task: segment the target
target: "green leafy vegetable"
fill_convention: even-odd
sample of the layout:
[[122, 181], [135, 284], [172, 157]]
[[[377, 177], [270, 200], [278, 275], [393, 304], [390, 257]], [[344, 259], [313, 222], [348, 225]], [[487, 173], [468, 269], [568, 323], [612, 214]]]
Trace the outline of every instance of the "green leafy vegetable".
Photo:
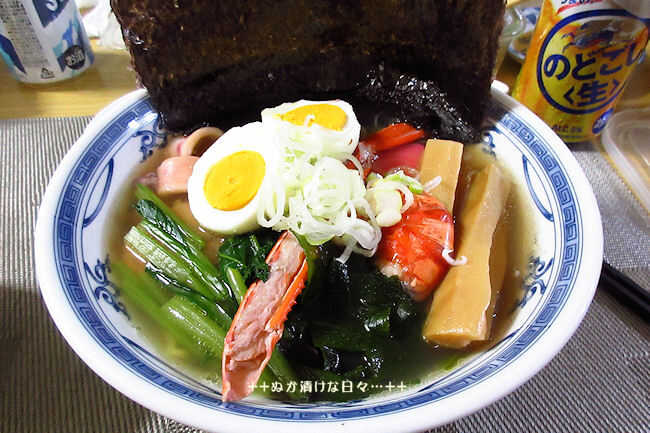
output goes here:
[[225, 241], [220, 248], [218, 253], [220, 274], [225, 280], [227, 277], [227, 268], [238, 270], [247, 285], [258, 279], [265, 281], [268, 279], [268, 266], [265, 261], [267, 256], [277, 239], [277, 233], [270, 230], [261, 230], [253, 234], [243, 235], [230, 238]]
[[202, 249], [205, 245], [205, 241], [177, 215], [152, 191], [144, 185], [138, 184], [135, 190], [135, 195], [138, 200], [146, 200], [154, 205], [176, 225], [188, 242], [194, 246], [198, 250]]
[[154, 203], [148, 199], [141, 199], [133, 206], [145, 221], [147, 221], [158, 229], [166, 234], [166, 235], [180, 244], [186, 244], [192, 247], [192, 251], [197, 251], [191, 237], [186, 234], [179, 225], [166, 214]]
[[238, 303], [241, 304], [247, 291], [247, 287], [245, 282], [240, 272], [236, 269], [231, 268], [227, 267], [225, 271], [227, 281]]
[[217, 324], [206, 316], [205, 312], [190, 301], [181, 296], [174, 296], [166, 303], [161, 306], [161, 310], [166, 314], [166, 320], [173, 326], [180, 330], [182, 334], [204, 352], [208, 357], [221, 359], [226, 332]]
[[169, 296], [165, 296], [161, 293], [157, 291], [149, 291], [150, 283], [144, 283], [145, 278], [133, 272], [128, 266], [121, 262], [113, 262], [111, 265], [111, 273], [114, 278], [114, 281], [124, 295], [130, 299], [136, 306], [155, 320], [157, 321], [161, 318], [158, 310], [161, 305], [168, 300]]
[[224, 329], [229, 329], [232, 322], [232, 318], [218, 303], [203, 296], [177, 281], [169, 277], [163, 272], [150, 263], [146, 264], [146, 272], [161, 285], [174, 294], [181, 296], [192, 302], [205, 311], [207, 315]]
[[143, 220], [137, 227], [144, 230], [162, 245], [177, 255], [194, 274], [214, 295], [209, 297], [215, 299], [227, 306], [232, 313], [235, 306], [231, 298], [231, 294], [228, 288], [218, 275], [218, 271], [205, 255], [200, 251], [194, 251], [186, 244], [179, 242], [148, 220]]
[[[278, 350], [274, 350], [268, 364], [269, 368], [277, 378], [279, 382], [286, 385], [291, 382], [299, 383], [299, 379], [296, 375], [291, 365], [282, 352]], [[287, 389], [287, 393], [290, 398], [298, 401], [307, 399], [305, 393], [298, 387], [292, 391]]]
[[[144, 220], [131, 228], [124, 238], [126, 244], [146, 262], [144, 273], [136, 274], [123, 264], [116, 264], [116, 276], [127, 297], [173, 337], [175, 341], [195, 356], [216, 360], [221, 359], [226, 332], [231, 326], [233, 316], [247, 289], [246, 280], [267, 279], [269, 271], [265, 259], [277, 239], [278, 234], [269, 230], [228, 239], [219, 251], [219, 268], [215, 267], [203, 252], [204, 240], [176, 215], [165, 203], [146, 187], [138, 186], [135, 196], [139, 199], [134, 207]], [[261, 380], [271, 383], [277, 379], [284, 383], [299, 381], [290, 363], [280, 351], [275, 351], [262, 375]], [[291, 398], [301, 400], [306, 398], [303, 392], [297, 391], [287, 391]]]
[[214, 298], [215, 294], [180, 258], [180, 257], [167, 249], [150, 236], [140, 227], [134, 225], [124, 238], [128, 245], [147, 261], [151, 263], [171, 277], [187, 285], [205, 297]]
[[137, 186], [136, 195], [141, 198], [134, 206], [143, 218], [143, 222], [132, 228], [125, 238], [126, 242], [144, 259], [152, 265], [168, 278], [196, 292], [200, 296], [217, 301], [229, 315], [233, 315], [236, 310], [236, 304], [228, 287], [220, 277], [218, 271], [201, 250], [205, 242], [167, 206], [153, 192], [142, 186]]
[[[144, 273], [136, 274], [128, 266], [121, 262], [111, 263], [111, 270], [114, 281], [126, 298], [172, 336], [179, 345], [199, 359], [207, 357], [221, 357], [221, 353], [215, 354], [214, 345], [219, 343], [209, 342], [209, 334], [201, 334], [202, 330], [211, 330], [210, 334], [219, 333], [218, 325], [205, 316], [197, 306], [189, 307], [193, 312], [194, 318], [189, 316], [181, 319], [175, 316], [179, 311], [172, 308], [179, 301], [174, 301], [175, 297], [164, 296], [160, 291], [161, 287], [152, 290], [157, 284], [150, 276]], [[168, 308], [171, 303], [172, 309]]]

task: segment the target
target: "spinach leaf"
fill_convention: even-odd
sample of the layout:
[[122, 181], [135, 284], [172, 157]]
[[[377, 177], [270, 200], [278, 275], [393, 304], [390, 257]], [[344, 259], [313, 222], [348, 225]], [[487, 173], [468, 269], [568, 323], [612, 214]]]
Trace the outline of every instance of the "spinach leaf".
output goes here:
[[253, 234], [242, 235], [230, 238], [225, 241], [220, 248], [218, 254], [219, 262], [218, 266], [222, 277], [226, 279], [226, 270], [228, 267], [238, 270], [248, 285], [257, 279], [267, 281], [269, 273], [268, 266], [265, 261], [267, 256], [278, 237], [277, 233], [270, 230], [260, 230]]
[[144, 220], [149, 221], [154, 226], [171, 237], [182, 245], [194, 247], [191, 241], [188, 241], [189, 237], [183, 231], [181, 227], [176, 223], [155, 204], [151, 200], [145, 199], [140, 199], [134, 206], [137, 212], [142, 216]]

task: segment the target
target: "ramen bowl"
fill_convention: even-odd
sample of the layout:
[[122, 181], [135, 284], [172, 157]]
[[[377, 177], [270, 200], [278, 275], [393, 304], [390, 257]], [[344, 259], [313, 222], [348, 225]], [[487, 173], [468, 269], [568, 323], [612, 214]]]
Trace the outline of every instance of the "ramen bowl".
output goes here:
[[331, 431], [335, 429], [354, 431], [395, 431], [418, 431], [448, 423], [494, 402], [530, 379], [557, 354], [578, 326], [590, 304], [599, 277], [603, 248], [600, 216], [591, 187], [567, 147], [540, 119], [507, 95], [494, 90], [478, 147], [507, 167], [519, 189], [528, 196], [537, 244], [505, 334], [490, 346], [469, 355], [455, 367], [414, 386], [351, 401], [308, 403], [276, 401], [254, 396], [236, 403], [222, 403], [220, 389], [165, 359], [133, 326], [129, 311], [112, 279], [107, 245], [114, 203], [131, 187], [137, 167], [167, 143], [167, 135], [159, 126], [159, 118], [145, 91], [132, 92], [109, 105], [96, 116], [59, 165], [48, 186], [40, 208], [36, 230], [36, 265], [41, 291], [54, 322], [75, 352], [106, 382], [137, 403], [176, 421], [209, 431]]

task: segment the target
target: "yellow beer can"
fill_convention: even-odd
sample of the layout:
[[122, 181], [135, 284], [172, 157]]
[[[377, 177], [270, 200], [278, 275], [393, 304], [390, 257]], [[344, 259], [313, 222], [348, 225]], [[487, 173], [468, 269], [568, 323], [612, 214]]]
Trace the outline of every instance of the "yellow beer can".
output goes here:
[[540, 17], [524, 62], [513, 91], [513, 97], [535, 112], [542, 119], [567, 143], [589, 140], [601, 132], [620, 98], [632, 70], [644, 55], [648, 37], [650, 20], [647, 15], [650, 1], [635, 2], [639, 7], [630, 9], [622, 7], [628, 0], [545, 0], [540, 13]]

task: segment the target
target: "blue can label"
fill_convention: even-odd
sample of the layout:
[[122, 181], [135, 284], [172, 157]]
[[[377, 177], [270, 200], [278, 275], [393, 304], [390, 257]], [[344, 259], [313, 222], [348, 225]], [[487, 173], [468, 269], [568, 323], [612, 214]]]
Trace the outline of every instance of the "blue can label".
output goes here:
[[94, 57], [78, 11], [74, 2], [69, 0], [16, 0], [8, 2], [0, 2], [0, 54], [17, 80], [33, 83], [42, 83], [58, 81], [72, 77], [84, 71], [92, 64]]
[[64, 9], [67, 4], [69, 0], [33, 0], [33, 4], [36, 11], [40, 19], [40, 21], [43, 27], [47, 27], [47, 25], [59, 16]]

